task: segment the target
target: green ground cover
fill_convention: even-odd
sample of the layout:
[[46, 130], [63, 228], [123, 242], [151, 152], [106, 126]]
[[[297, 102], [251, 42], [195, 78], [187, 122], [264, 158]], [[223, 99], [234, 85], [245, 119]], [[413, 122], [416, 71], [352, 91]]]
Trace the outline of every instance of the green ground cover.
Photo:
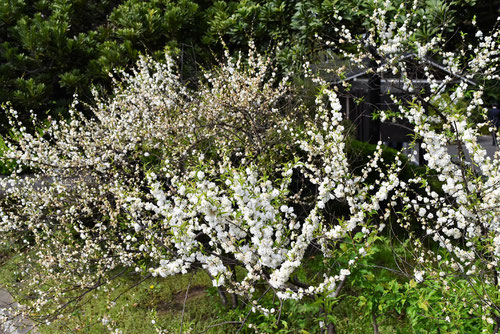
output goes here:
[[[210, 278], [204, 271], [200, 270], [191, 273], [163, 278], [151, 278], [134, 287], [139, 278], [134, 275], [115, 280], [108, 288], [115, 290], [110, 294], [105, 290], [91, 292], [82, 299], [77, 309], [69, 311], [69, 318], [54, 321], [48, 325], [38, 326], [39, 333], [56, 334], [61, 333], [82, 333], [95, 334], [108, 332], [110, 328], [120, 330], [124, 333], [137, 334], [158, 333], [157, 329], [163, 329], [165, 333], [179, 333], [182, 323], [184, 333], [235, 333], [239, 328], [239, 324], [218, 325], [225, 322], [234, 321], [235, 316], [245, 317], [248, 308], [240, 302], [240, 306], [236, 310], [221, 305], [216, 289], [211, 286]], [[363, 290], [349, 285], [336, 306], [333, 315], [338, 333], [373, 333], [371, 318], [366, 315], [366, 305], [362, 305], [357, 297]], [[317, 322], [313, 315], [318, 311], [318, 304], [287, 302], [284, 307], [279, 333], [315, 333]], [[0, 286], [5, 287], [11, 292], [17, 301], [27, 297], [17, 293], [22, 290], [19, 284], [19, 269], [26, 257], [23, 253], [4, 246], [0, 251]], [[379, 325], [380, 333], [394, 334], [399, 333], [414, 333], [403, 314], [394, 314], [395, 316], [381, 318]], [[320, 259], [312, 255], [310, 263], [312, 269]], [[299, 278], [312, 273], [302, 270], [296, 274]], [[263, 326], [269, 320], [256, 313]], [[242, 333], [252, 333], [253, 330], [244, 329]], [[389, 274], [390, 279], [397, 278]], [[112, 300], [119, 296], [114, 303]]]

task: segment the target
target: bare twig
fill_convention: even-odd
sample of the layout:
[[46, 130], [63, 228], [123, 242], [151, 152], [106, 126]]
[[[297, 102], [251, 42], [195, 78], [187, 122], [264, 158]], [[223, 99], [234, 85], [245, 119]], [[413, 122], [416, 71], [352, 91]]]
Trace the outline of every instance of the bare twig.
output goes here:
[[[240, 327], [236, 333], [237, 334], [239, 334], [243, 328], [243, 327], [252, 311], [252, 309], [250, 309], [250, 310], [247, 314], [242, 322]], [[257, 303], [264, 297], [271, 288], [270, 285], [263, 294], [257, 299]]]
[[377, 316], [373, 311], [372, 314], [372, 322], [374, 333], [375, 334], [379, 334], [379, 330], [377, 320]]
[[193, 280], [194, 272], [189, 279], [188, 287], [187, 287], [185, 296], [184, 297], [184, 302], [182, 305], [181, 325], [181, 327], [180, 334], [182, 334], [182, 330], [184, 326], [184, 313], [186, 309], [186, 305], [187, 297], [189, 293], [189, 289], [191, 286], [191, 281]]
[[184, 299], [182, 312], [181, 316], [180, 333], [181, 334], [182, 334], [183, 330], [183, 323], [185, 311], [185, 308], [188, 295], [194, 273], [190, 276], [190, 277], [188, 285], [186, 291]]
[[242, 322], [240, 321], [226, 321], [224, 322], [208, 326], [204, 331], [199, 334], [202, 334], [208, 332], [208, 330], [215, 327], [227, 325], [232, 324], [242, 324]]

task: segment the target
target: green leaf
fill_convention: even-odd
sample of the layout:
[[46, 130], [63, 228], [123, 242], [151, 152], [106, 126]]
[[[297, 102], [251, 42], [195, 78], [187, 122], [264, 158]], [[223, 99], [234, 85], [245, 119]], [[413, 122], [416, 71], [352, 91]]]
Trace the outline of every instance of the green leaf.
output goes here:
[[417, 303], [417, 304], [419, 307], [427, 312], [428, 310], [428, 302], [425, 300], [419, 300]]

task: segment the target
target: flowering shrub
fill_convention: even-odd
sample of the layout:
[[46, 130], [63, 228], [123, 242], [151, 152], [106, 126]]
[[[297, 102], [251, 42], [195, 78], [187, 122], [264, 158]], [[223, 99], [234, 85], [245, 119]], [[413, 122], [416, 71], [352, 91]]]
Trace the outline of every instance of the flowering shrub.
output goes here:
[[[479, 76], [498, 81], [498, 30], [489, 35], [477, 34], [480, 44], [456, 53], [442, 51], [439, 35], [424, 44], [416, 38], [417, 28], [413, 27], [417, 6], [391, 9], [390, 2], [383, 4], [368, 21], [373, 25], [363, 37], [352, 35], [345, 27], [337, 32], [343, 37], [334, 47], [350, 44], [343, 55], [361, 66], [366, 56], [374, 59], [380, 76], [387, 71], [400, 74], [411, 99], [393, 98], [400, 111], [389, 116], [409, 120], [426, 153], [427, 172], [401, 178], [407, 160], [398, 153], [386, 160], [381, 142], [374, 149], [367, 164], [354, 168], [348, 150], [338, 89], [315, 77], [319, 89], [312, 111], [295, 96], [286, 78], [278, 79], [271, 60], [255, 53], [252, 47], [247, 55], [230, 58], [206, 75], [195, 92], [183, 86], [169, 57], [164, 65], [142, 57], [132, 73], [120, 72], [111, 99], [97, 96], [91, 120], [77, 111], [78, 101], [74, 103], [69, 120], [55, 120], [35, 134], [17, 127], [16, 112], [10, 111], [16, 139], [7, 143], [6, 157], [30, 168], [35, 176], [26, 179], [15, 173], [0, 182], [5, 193], [0, 209], [3, 242], [18, 241], [31, 251], [22, 279], [34, 298], [27, 310], [45, 315], [38, 320], [48, 321], [92, 290], [106, 288], [114, 278], [134, 271], [143, 275], [166, 277], [199, 268], [207, 271], [225, 304], [230, 292], [234, 308], [243, 300], [245, 312], [232, 322], [253, 328], [251, 312], [265, 315], [275, 325], [259, 330], [280, 330], [284, 301], [316, 300], [319, 306], [315, 309], [318, 330], [335, 331], [333, 310], [345, 287], [371, 276], [375, 285], [360, 284], [359, 289], [391, 286], [391, 293], [399, 297], [405, 288], [422, 312], [400, 300], [380, 297], [369, 302], [375, 329], [379, 312], [391, 305], [407, 312], [416, 327], [424, 316], [459, 326], [466, 322], [487, 326], [499, 323], [498, 260], [500, 253], [500, 226], [498, 222], [499, 156], [490, 158], [478, 143], [478, 125], [467, 121], [472, 111], [483, 113], [482, 86], [472, 87], [467, 80]], [[439, 82], [423, 64], [427, 92], [423, 95], [409, 78], [400, 56], [413, 51], [424, 65], [428, 54], [441, 58], [451, 75]], [[395, 269], [406, 283], [376, 281], [376, 275], [363, 269], [375, 266], [373, 259], [384, 245], [398, 243], [402, 234], [404, 240], [395, 252]], [[459, 162], [453, 161], [446, 148], [452, 141], [458, 144]], [[314, 271], [302, 272], [313, 256], [320, 260]], [[434, 306], [429, 304], [433, 293], [442, 297]], [[466, 111], [456, 107], [464, 100], [469, 101]], [[465, 162], [466, 150], [472, 163]], [[368, 306], [367, 297], [358, 301]]]
[[[472, 323], [469, 329], [477, 332], [478, 328], [500, 330], [498, 288], [498, 235], [499, 231], [498, 210], [498, 152], [490, 157], [478, 141], [481, 128], [489, 126], [486, 117], [488, 107], [482, 99], [485, 84], [499, 79], [499, 37], [498, 23], [490, 32], [475, 31], [477, 43], [452, 51], [447, 50], [445, 38], [438, 33], [425, 42], [418, 38], [420, 29], [418, 1], [394, 8], [389, 1], [385, 1], [374, 13], [369, 30], [362, 36], [352, 36], [346, 28], [338, 31], [354, 52], [343, 52], [346, 57], [361, 65], [370, 59], [375, 74], [382, 76], [399, 74], [398, 88], [406, 93], [403, 98], [391, 94], [392, 101], [398, 105], [399, 111], [377, 110], [382, 119], [404, 119], [414, 126], [415, 140], [421, 140], [429, 175], [435, 175], [441, 184], [438, 188], [432, 187], [427, 178], [417, 177], [399, 183], [387, 207], [395, 224], [409, 231], [409, 239], [405, 240], [406, 255], [411, 254], [412, 260], [398, 260], [401, 273], [413, 277], [423, 295], [430, 291], [444, 299], [428, 304], [421, 304], [421, 312], [435, 318], [441, 329], [464, 328]], [[425, 82], [423, 86], [409, 77], [415, 66], [403, 61], [408, 54], [414, 54]], [[429, 66], [429, 58], [441, 60], [447, 75], [439, 79]], [[454, 159], [447, 148], [451, 145], [455, 145], [459, 156]], [[481, 123], [474, 122], [472, 115], [480, 115]], [[412, 231], [409, 226], [417, 224], [419, 231]], [[429, 320], [425, 319], [425, 328], [432, 328]], [[420, 190], [412, 188], [420, 183]]]

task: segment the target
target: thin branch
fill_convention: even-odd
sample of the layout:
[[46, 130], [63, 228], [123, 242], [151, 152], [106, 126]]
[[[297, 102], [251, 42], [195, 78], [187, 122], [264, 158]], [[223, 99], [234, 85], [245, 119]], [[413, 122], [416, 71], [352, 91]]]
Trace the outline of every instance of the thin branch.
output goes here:
[[[243, 328], [243, 327], [247, 320], [249, 316], [252, 312], [252, 309], [250, 309], [250, 310], [247, 314], [242, 322], [240, 327], [236, 333], [237, 334], [239, 334]], [[263, 294], [257, 299], [257, 303], [264, 297], [271, 288], [270, 285]]]
[[215, 327], [222, 326], [230, 324], [241, 324], [244, 322], [240, 321], [226, 321], [224, 322], [208, 326], [204, 331], [199, 334], [203, 334], [207, 332], [208, 332], [208, 330]]
[[194, 273], [193, 273], [190, 278], [186, 291], [184, 299], [182, 312], [181, 319], [180, 330], [180, 334], [182, 334], [183, 330], [183, 325], [185, 310], [186, 303], [189, 291]]

